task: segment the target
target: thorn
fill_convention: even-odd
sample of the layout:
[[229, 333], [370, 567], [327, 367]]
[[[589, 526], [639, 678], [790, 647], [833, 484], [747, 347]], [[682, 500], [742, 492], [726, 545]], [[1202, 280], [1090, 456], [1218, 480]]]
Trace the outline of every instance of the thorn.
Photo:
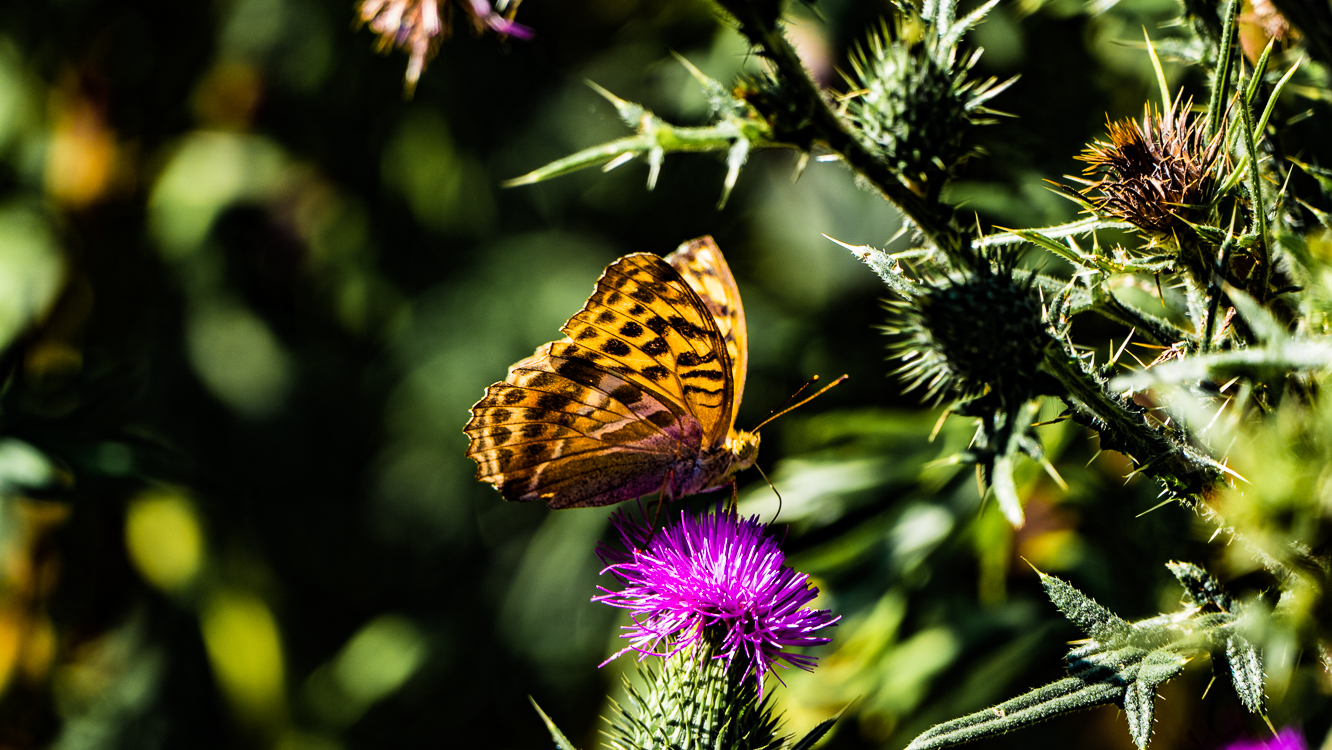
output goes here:
[[803, 174], [810, 160], [810, 153], [806, 151], [800, 153], [798, 157], [795, 169], [792, 176], [792, 183], [797, 182]]
[[1085, 464], [1084, 468], [1088, 468], [1103, 452], [1103, 449], [1098, 449], [1088, 462]]
[[947, 418], [951, 414], [951, 410], [945, 410], [940, 416], [929, 435], [928, 442], [932, 443], [940, 432]]
[[1047, 473], [1055, 483], [1059, 486], [1062, 491], [1067, 492], [1069, 488], [1066, 482], [1062, 478], [1049, 460], [1045, 457], [1041, 455], [1040, 462]]
[[647, 189], [652, 190], [655, 188], [664, 156], [664, 152], [662, 148], [658, 146], [651, 149], [648, 156], [649, 165], [650, 169], [647, 184]]
[[1201, 700], [1205, 700], [1211, 688], [1216, 680], [1216, 675], [1214, 674], [1209, 681], [1200, 699]]
[[690, 61], [685, 57], [673, 49], [671, 53], [690, 73], [698, 82], [706, 87], [718, 83], [707, 76]]
[[1223, 402], [1207, 425], [1200, 431], [1199, 435], [1205, 435], [1210, 430], [1227, 406], [1231, 403], [1233, 399], [1228, 399]]
[[1252, 484], [1250, 481], [1227, 466], [1223, 462], [1217, 465], [1222, 471], [1248, 484]]
[[1136, 326], [1130, 332], [1118, 350], [1110, 360], [1111, 364], [1115, 364], [1120, 356], [1122, 355], [1129, 342], [1136, 331]]
[[630, 161], [634, 156], [634, 152], [624, 152], [610, 161], [605, 165], [602, 168], [603, 173], [608, 172]]
[[[859, 259], [863, 261], [868, 261], [869, 257], [873, 254], [880, 251], [875, 247], [868, 245], [852, 245], [823, 233], [822, 236], [834, 243], [850, 251]], [[898, 262], [896, 256], [890, 256], [894, 262]]]
[[738, 178], [739, 171], [745, 162], [749, 152], [750, 142], [743, 137], [737, 139], [730, 149], [727, 159], [728, 169], [719, 203], [718, 209], [723, 208]]
[[1169, 498], [1136, 515], [1135, 518], [1140, 518], [1170, 503], [1174, 502], [1173, 498]]

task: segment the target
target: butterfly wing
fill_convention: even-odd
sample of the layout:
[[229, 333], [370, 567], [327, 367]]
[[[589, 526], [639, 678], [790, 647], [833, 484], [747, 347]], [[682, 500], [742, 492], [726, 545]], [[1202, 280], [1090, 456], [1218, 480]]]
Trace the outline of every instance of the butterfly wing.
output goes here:
[[513, 365], [505, 382], [489, 386], [486, 397], [475, 405], [465, 431], [471, 439], [467, 455], [478, 462], [478, 479], [495, 484], [506, 500], [544, 500], [555, 508], [607, 505], [680, 485], [704, 446], [715, 446], [728, 432], [732, 406], [731, 369], [726, 344], [708, 307], [678, 272], [656, 255], [637, 254], [624, 257], [608, 267], [584, 308], [563, 326], [567, 339], [542, 346], [532, 357]]
[[733, 428], [736, 414], [742, 399], [747, 371], [747, 337], [746, 322], [738, 288], [720, 249], [711, 236], [704, 236], [684, 243], [666, 259], [707, 306], [725, 342], [730, 361], [733, 387], [732, 408], [728, 429]]
[[623, 373], [628, 380], [645, 389], [652, 390], [685, 409], [702, 425], [705, 446], [713, 446], [726, 439], [734, 395], [734, 382], [726, 345], [708, 306], [672, 266], [656, 255], [640, 253], [623, 257], [607, 268], [586, 306], [561, 329], [572, 341], [592, 351], [593, 362]]
[[472, 410], [473, 417], [464, 430], [472, 440], [467, 455], [478, 462], [478, 479], [494, 484], [506, 499], [517, 501], [546, 500], [553, 508], [598, 506], [612, 504], [662, 490], [681, 455], [697, 452], [702, 430], [690, 414], [654, 393], [640, 389], [615, 374], [595, 367], [588, 359], [553, 354], [560, 341], [543, 346], [534, 356], [513, 366], [506, 382], [493, 384]]

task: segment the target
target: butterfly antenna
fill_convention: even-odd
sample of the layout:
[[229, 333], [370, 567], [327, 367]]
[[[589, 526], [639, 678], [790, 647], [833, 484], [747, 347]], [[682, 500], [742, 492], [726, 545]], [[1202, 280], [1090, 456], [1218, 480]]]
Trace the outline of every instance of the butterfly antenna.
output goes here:
[[780, 493], [772, 482], [768, 478], [759, 465], [755, 462], [754, 467], [760, 474], [764, 480], [772, 490], [778, 499], [778, 508], [772, 520], [768, 524], [775, 524], [783, 507], [783, 500]]
[[816, 373], [804, 384], [793, 393], [782, 406], [770, 413], [763, 423], [765, 423], [775, 417], [777, 411], [784, 408], [797, 398], [804, 390], [819, 380], [820, 376]]
[[813, 394], [794, 404], [770, 416], [750, 431], [757, 432], [760, 428], [779, 417], [805, 404], [823, 394], [835, 386], [848, 379], [849, 375], [845, 374]]

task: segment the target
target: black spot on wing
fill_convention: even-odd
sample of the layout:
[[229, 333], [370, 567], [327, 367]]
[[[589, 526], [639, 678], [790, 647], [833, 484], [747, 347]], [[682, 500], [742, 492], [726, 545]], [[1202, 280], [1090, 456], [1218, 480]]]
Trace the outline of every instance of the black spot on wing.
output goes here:
[[669, 325], [686, 338], [692, 340], [698, 340], [706, 337], [706, 331], [684, 319], [683, 316], [676, 315], [669, 318]]
[[655, 382], [659, 382], [669, 377], [670, 373], [667, 369], [659, 365], [652, 365], [642, 370], [642, 374]]
[[716, 360], [716, 352], [710, 352], [706, 355], [701, 357], [694, 352], [689, 351], [679, 354], [676, 361], [677, 366], [682, 368], [687, 367], [695, 367], [701, 364]]
[[647, 420], [653, 424], [660, 428], [664, 428], [675, 425], [677, 421], [676, 417], [671, 413], [667, 411], [658, 411], [648, 416]]
[[571, 400], [564, 396], [558, 394], [546, 393], [537, 397], [536, 404], [538, 409], [549, 411], [561, 411]]
[[720, 381], [724, 379], [723, 373], [719, 370], [693, 370], [681, 375], [681, 379], [702, 379], [712, 381]]
[[602, 377], [600, 371], [584, 360], [571, 358], [557, 364], [554, 368], [558, 374], [579, 385], [591, 388], [598, 386]]
[[502, 398], [503, 403], [507, 405], [513, 405], [523, 400], [525, 396], [521, 390], [513, 389], [506, 391]]
[[630, 338], [635, 339], [643, 335], [643, 328], [638, 322], [630, 321], [624, 324], [619, 330], [620, 334]]
[[641, 345], [642, 351], [653, 357], [658, 357], [664, 355], [669, 351], [669, 346], [662, 337], [655, 337]]
[[[553, 373], [542, 371], [536, 374], [531, 380], [526, 383], [526, 387], [537, 390], [549, 387], [559, 382], [558, 379]], [[519, 398], [508, 403], [515, 403], [522, 398], [522, 392], [516, 390], [512, 392], [518, 394]]]
[[693, 393], [716, 395], [723, 393], [723, 389], [711, 389], [687, 384], [683, 387], [686, 394]]
[[631, 350], [629, 346], [622, 341], [615, 339], [609, 339], [602, 343], [600, 348], [602, 352], [614, 356], [621, 357], [629, 354]]
[[666, 319], [655, 315], [645, 321], [644, 325], [658, 335], [662, 335], [670, 326]]
[[639, 389], [627, 384], [625, 384], [616, 388], [610, 393], [611, 397], [627, 406], [631, 405], [641, 400], [643, 394]]

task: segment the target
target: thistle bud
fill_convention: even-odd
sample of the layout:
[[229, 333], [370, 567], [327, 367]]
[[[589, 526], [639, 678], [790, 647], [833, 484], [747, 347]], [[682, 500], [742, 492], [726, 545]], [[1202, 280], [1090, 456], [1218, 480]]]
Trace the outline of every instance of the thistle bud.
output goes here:
[[1005, 89], [1008, 83], [996, 85], [994, 78], [981, 82], [967, 79], [978, 54], [957, 65], [954, 48], [946, 48], [940, 38], [916, 22], [899, 23], [893, 39], [886, 26], [851, 56], [852, 74], [845, 76], [853, 91], [847, 97], [847, 113], [870, 147], [897, 172], [900, 180], [918, 194], [941, 189], [944, 181], [974, 150], [966, 141], [972, 126], [989, 123], [983, 103]]
[[907, 390], [924, 387], [926, 399], [942, 399], [947, 393], [965, 399], [993, 392], [1006, 404], [1016, 404], [1032, 397], [1037, 372], [1047, 347], [1055, 343], [1046, 323], [1041, 303], [1031, 285], [1017, 281], [1012, 274], [1012, 262], [1003, 262], [996, 270], [983, 263], [979, 271], [966, 276], [925, 285], [925, 291], [911, 300], [890, 305], [892, 316], [885, 330], [897, 339], [891, 347], [904, 361], [898, 371], [908, 382]]

